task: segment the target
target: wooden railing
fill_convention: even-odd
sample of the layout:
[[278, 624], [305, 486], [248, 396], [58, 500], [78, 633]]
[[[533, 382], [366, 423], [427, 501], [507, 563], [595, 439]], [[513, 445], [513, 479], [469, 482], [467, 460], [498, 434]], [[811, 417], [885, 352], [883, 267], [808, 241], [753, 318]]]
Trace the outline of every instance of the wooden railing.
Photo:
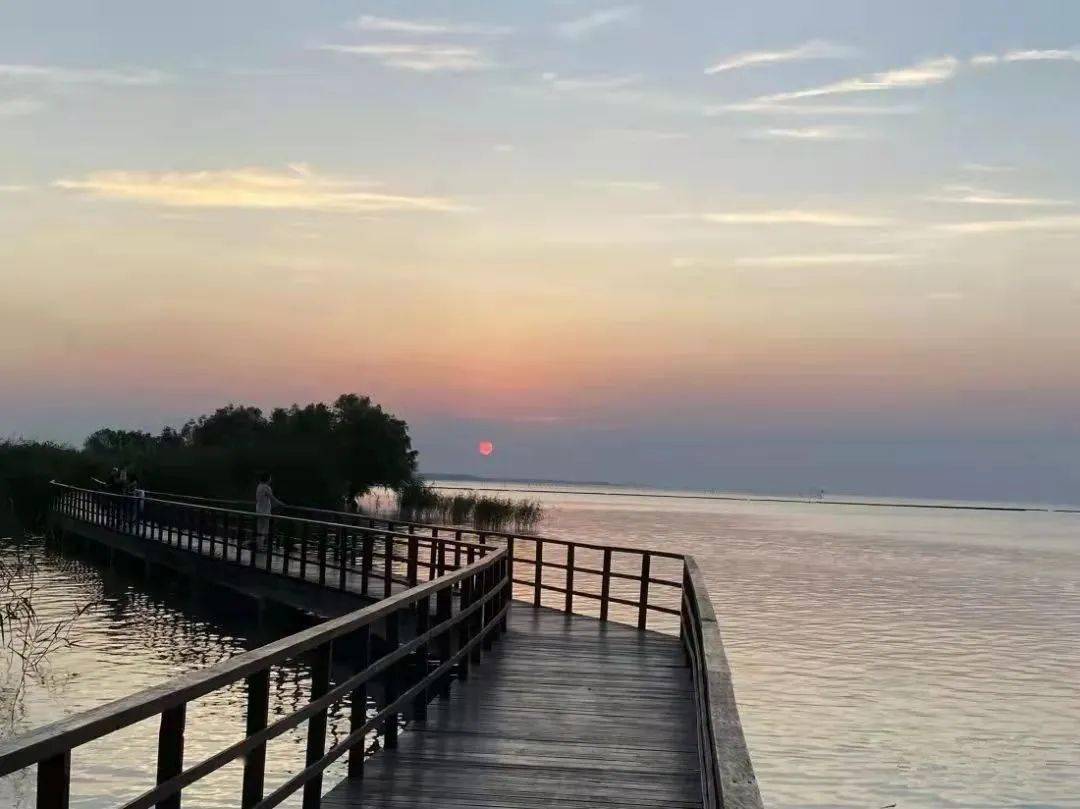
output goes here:
[[[183, 790], [240, 757], [245, 763], [239, 805], [245, 809], [271, 809], [302, 788], [304, 809], [320, 807], [323, 770], [347, 753], [349, 776], [362, 776], [366, 735], [372, 731], [382, 734], [385, 747], [396, 747], [400, 713], [423, 718], [430, 693], [447, 691], [452, 668], [463, 679], [504, 626], [510, 600], [508, 553], [494, 547], [476, 561], [359, 610], [240, 655], [218, 665], [183, 676], [0, 744], [0, 777], [30, 766], [37, 766], [37, 809], [66, 809], [69, 800], [72, 749], [149, 718], [159, 717], [156, 785], [123, 805], [123, 809], [179, 809]], [[191, 701], [241, 682], [246, 683], [247, 717], [245, 737], [193, 766], [184, 766], [185, 709]], [[297, 658], [311, 662], [311, 698], [302, 708], [268, 723], [270, 668]], [[306, 721], [307, 741], [304, 769], [265, 794], [266, 743]], [[350, 734], [326, 750], [328, 709], [348, 701], [350, 710]], [[330, 680], [336, 642], [360, 650], [350, 657], [352, 673], [335, 683]], [[371, 718], [367, 716], [368, 683], [380, 676], [384, 678], [385, 702]], [[400, 625], [405, 617], [413, 619], [416, 633], [408, 642], [400, 642]], [[388, 648], [375, 658], [371, 635], [380, 630]]]
[[56, 483], [54, 513], [117, 532], [162, 543], [177, 549], [282, 576], [316, 582], [323, 586], [370, 595], [371, 583], [381, 584], [381, 598], [391, 594], [393, 584], [412, 586], [469, 564], [493, 550], [494, 546], [443, 537], [424, 536], [390, 528], [375, 529], [360, 525], [292, 516], [260, 515], [248, 510], [158, 498], [139, 498]]
[[[593, 603], [597, 608], [588, 612], [603, 621], [614, 619], [634, 623], [641, 629], [648, 628], [650, 616], [671, 615], [670, 630], [677, 630], [681, 606], [683, 554], [633, 547], [570, 541], [522, 533], [433, 524], [348, 512], [291, 505], [285, 507], [285, 513], [306, 514], [318, 519], [412, 539], [418, 537], [423, 541], [452, 539], [457, 545], [447, 551], [456, 566], [467, 560], [467, 547], [506, 547], [510, 550], [514, 585], [520, 585], [514, 595], [539, 607], [546, 604], [569, 613], [581, 612], [581, 600]], [[152, 492], [166, 501], [184, 501], [232, 506], [249, 505], [248, 501], [204, 498], [165, 492]]]
[[[644, 631], [651, 615], [674, 616], [692, 675], [704, 806], [708, 809], [759, 809], [763, 806], [735, 702], [732, 681], [716, 617], [701, 571], [693, 557], [672, 552], [569, 541], [518, 533], [431, 524], [305, 507], [289, 507], [295, 512], [315, 515], [350, 527], [428, 542], [450, 542], [445, 553], [450, 567], [468, 558], [468, 549], [505, 548], [516, 597], [542, 607], [545, 593], [556, 595], [554, 606], [568, 613], [580, 612], [582, 603], [597, 605], [596, 616], [600, 619], [633, 622]], [[185, 499], [195, 502], [211, 501], [158, 492], [161, 497]], [[238, 505], [243, 501], [213, 501]], [[626, 608], [613, 616], [613, 608]]]
[[731, 676], [716, 617], [701, 571], [693, 557], [687, 556], [684, 562], [684, 583], [682, 593], [681, 637], [689, 664], [693, 682], [703, 802], [704, 806], [717, 809], [759, 809], [763, 806], [735, 700]]

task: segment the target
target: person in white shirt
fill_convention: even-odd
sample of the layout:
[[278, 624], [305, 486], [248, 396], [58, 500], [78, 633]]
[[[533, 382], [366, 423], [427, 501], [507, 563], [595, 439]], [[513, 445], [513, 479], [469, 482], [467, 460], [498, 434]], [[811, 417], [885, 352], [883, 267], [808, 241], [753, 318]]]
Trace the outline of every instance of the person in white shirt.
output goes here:
[[272, 489], [270, 473], [262, 473], [259, 477], [259, 482], [256, 489], [256, 512], [259, 516], [257, 518], [257, 539], [259, 544], [266, 545], [269, 535], [270, 517], [273, 507], [284, 507], [284, 503], [274, 496]]

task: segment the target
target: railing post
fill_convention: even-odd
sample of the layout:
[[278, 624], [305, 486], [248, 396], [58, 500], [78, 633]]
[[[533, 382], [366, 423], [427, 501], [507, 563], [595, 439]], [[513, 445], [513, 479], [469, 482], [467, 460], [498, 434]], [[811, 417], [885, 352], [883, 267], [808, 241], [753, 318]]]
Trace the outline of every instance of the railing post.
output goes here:
[[[157, 783], [161, 784], [180, 774], [183, 770], [184, 739], [186, 710], [186, 703], [162, 712], [160, 721], [157, 766]], [[181, 809], [181, 792], [176, 793], [156, 803], [157, 809]]]
[[[440, 624], [450, 619], [452, 612], [452, 591], [450, 587], [446, 586], [437, 592], [436, 601], [436, 623]], [[450, 659], [452, 653], [451, 648], [451, 634], [452, 630], [448, 628], [439, 635], [438, 642], [438, 652], [440, 664]], [[442, 678], [438, 686], [440, 696], [449, 697], [450, 682], [449, 673]]]
[[639, 601], [638, 626], [639, 630], [645, 630], [647, 622], [648, 601], [651, 555], [646, 551], [642, 556], [641, 583]]
[[[399, 613], [395, 611], [386, 617], [386, 638], [389, 654], [399, 647]], [[388, 714], [384, 721], [384, 727], [385, 745], [387, 749], [395, 749], [397, 745], [398, 730], [397, 719], [397, 711]], [[391, 704], [397, 699], [398, 691], [399, 665], [393, 665], [387, 673], [385, 689], [387, 706]]]
[[542, 592], [543, 564], [543, 540], [539, 539], [534, 539], [535, 545], [534, 561], [535, 565], [534, 580], [534, 607], [538, 608], [541, 606]]
[[[313, 701], [325, 695], [329, 688], [332, 654], [332, 642], [327, 642], [313, 651], [311, 699]], [[324, 756], [327, 722], [327, 708], [323, 708], [308, 719], [308, 728], [306, 758], [306, 766], [312, 766]], [[302, 809], [318, 809], [321, 801], [322, 783], [322, 774], [320, 773], [304, 784]]]
[[[513, 597], [514, 585], [514, 561], [515, 537], [511, 536], [508, 540], [507, 545], [507, 555], [504, 561], [500, 566], [500, 579], [505, 575], [507, 589], [503, 592], [503, 598], [499, 600], [502, 603], [509, 604]], [[508, 613], [501, 619], [500, 628], [500, 633], [506, 633], [508, 626]]]
[[[247, 703], [246, 736], [249, 737], [267, 727], [269, 694], [269, 668], [251, 675], [247, 679]], [[266, 745], [262, 744], [247, 753], [244, 760], [242, 795], [242, 809], [249, 809], [259, 802], [263, 796], [266, 752]]]
[[384, 571], [384, 597], [389, 597], [392, 593], [392, 566], [393, 560], [394, 538], [391, 534], [385, 536], [384, 544], [385, 548]]
[[273, 515], [267, 515], [266, 520], [267, 529], [266, 536], [265, 562], [264, 566], [265, 572], [272, 572], [275, 525], [275, 520]]
[[299, 579], [306, 581], [307, 560], [310, 529], [310, 523], [304, 522], [300, 547], [300, 562], [299, 566], [300, 572]]
[[[461, 582], [460, 588], [460, 611], [464, 611], [473, 602], [471, 577], [466, 576]], [[470, 638], [471, 621], [468, 617], [458, 622], [458, 650], [464, 649]], [[470, 664], [470, 654], [462, 654], [459, 663], [459, 679], [463, 681], [468, 679]]]
[[407, 580], [410, 587], [415, 586], [418, 582], [418, 538], [413, 533], [411, 525], [410, 527], [407, 550]]
[[574, 569], [575, 545], [571, 544], [567, 547], [566, 562], [566, 578], [565, 613], [572, 613], [573, 609], [573, 595]]
[[[366, 682], [361, 684], [351, 693], [350, 702], [350, 734], [358, 731], [366, 721], [367, 693], [367, 687]], [[348, 778], [362, 778], [364, 773], [364, 762], [365, 750], [364, 739], [360, 739], [348, 752]], [[361, 671], [368, 667], [369, 663], [370, 631], [366, 624], [358, 632], [357, 640], [359, 648], [356, 663], [357, 670]]]
[[68, 809], [70, 792], [70, 751], [68, 750], [38, 762], [37, 771], [37, 786], [36, 809]]
[[337, 562], [339, 570], [338, 583], [339, 590], [346, 591], [347, 541], [347, 533], [345, 529], [339, 529], [338, 534]]
[[[430, 626], [430, 597], [426, 596], [417, 602], [416, 634], [420, 635], [426, 632]], [[413, 706], [413, 718], [417, 720], [426, 720], [428, 696], [428, 689], [426, 684], [418, 693], [414, 699]], [[424, 642], [418, 649], [416, 653], [416, 666], [420, 680], [426, 678], [428, 671], [428, 643]]]
[[[473, 572], [469, 577], [471, 581], [470, 586], [474, 602], [481, 599], [484, 594], [484, 576], [486, 570], [479, 573]], [[476, 639], [483, 626], [483, 617], [487, 604], [484, 604], [470, 616], [469, 622], [472, 626], [470, 633], [470, 640]], [[470, 655], [472, 663], [480, 664], [482, 657], [482, 643], [474, 643]]]
[[362, 550], [361, 571], [362, 575], [361, 590], [361, 595], [367, 595], [369, 590], [369, 577], [372, 573], [373, 569], [374, 545], [374, 537], [366, 533], [362, 539]]
[[330, 538], [330, 529], [324, 526], [320, 532], [319, 549], [319, 582], [320, 586], [325, 586], [326, 582], [327, 555]]
[[601, 592], [600, 621], [604, 622], [608, 620], [610, 598], [610, 578], [612, 558], [612, 552], [610, 548], [606, 548], [603, 553], [603, 564]]
[[[499, 562], [488, 566], [482, 573], [482, 591], [485, 596], [491, 595], [494, 589], [496, 578], [496, 568], [501, 568], [503, 563]], [[499, 600], [493, 596], [486, 601], [482, 610], [483, 619], [481, 625], [481, 631], [485, 631], [493, 621], [493, 617], [499, 609]], [[483, 637], [481, 645], [486, 652], [491, 650], [494, 639], [494, 632], [489, 630]]]

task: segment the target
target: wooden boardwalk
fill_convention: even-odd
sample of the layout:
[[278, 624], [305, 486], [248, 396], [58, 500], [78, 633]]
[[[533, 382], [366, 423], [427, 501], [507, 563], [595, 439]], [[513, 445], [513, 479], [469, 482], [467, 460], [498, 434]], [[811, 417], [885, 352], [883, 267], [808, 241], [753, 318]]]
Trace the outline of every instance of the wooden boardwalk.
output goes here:
[[322, 799], [326, 809], [401, 809], [405, 807], [452, 809], [551, 807], [555, 809], [594, 807], [702, 807], [702, 797], [691, 677], [678, 638], [519, 603], [513, 604], [509, 629], [466, 682], [454, 683], [449, 699], [437, 699], [428, 707], [427, 720], [411, 722], [393, 750], [382, 750], [366, 762], [364, 778], [343, 781]]
[[[231, 763], [244, 762], [239, 802], [242, 809], [273, 809], [301, 792], [303, 808], [584, 809], [667, 807], [721, 809], [761, 809], [762, 804], [739, 720], [719, 628], [702, 574], [693, 558], [664, 551], [363, 518], [323, 513], [328, 519], [274, 517], [268, 543], [254, 554], [245, 546], [266, 527], [249, 511], [164, 500], [141, 501], [57, 483], [50, 525], [145, 559], [260, 594], [268, 587], [310, 609], [321, 596], [347, 598], [344, 613], [270, 644], [0, 743], [0, 777], [32, 766], [37, 769], [37, 809], [68, 809], [73, 749], [145, 720], [159, 719], [156, 783], [125, 805], [125, 809], [180, 809], [184, 789]], [[230, 686], [245, 689], [246, 727], [244, 737], [198, 762], [185, 761], [183, 744], [188, 704]], [[290, 659], [311, 666], [310, 699], [286, 716], [269, 714], [272, 670]], [[291, 775], [266, 771], [266, 745], [303, 722], [308, 729], [302, 769]], [[327, 716], [333, 706], [348, 707], [349, 734], [327, 741]], [[648, 619], [659, 615], [678, 616], [679, 637], [647, 630]], [[344, 757], [349, 777], [323, 794], [325, 768]], [[677, 606], [649, 595], [656, 587], [677, 595]], [[637, 627], [616, 623], [608, 609], [637, 618]], [[580, 614], [582, 602], [599, 604], [598, 618]], [[564, 602], [561, 612], [542, 605], [544, 594]], [[357, 608], [357, 595], [376, 601]], [[525, 590], [533, 602], [512, 601]], [[681, 575], [662, 567], [677, 562]]]

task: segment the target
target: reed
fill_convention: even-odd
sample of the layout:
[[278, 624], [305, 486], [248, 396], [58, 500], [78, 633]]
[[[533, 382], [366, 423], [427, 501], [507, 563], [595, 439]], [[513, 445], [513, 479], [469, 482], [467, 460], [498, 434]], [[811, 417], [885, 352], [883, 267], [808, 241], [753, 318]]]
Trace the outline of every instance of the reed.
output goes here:
[[472, 491], [443, 494], [421, 481], [415, 480], [398, 489], [398, 513], [400, 518], [420, 522], [445, 523], [456, 525], [469, 525], [480, 530], [501, 531], [512, 529], [522, 532], [532, 531], [543, 519], [544, 509], [539, 502], [522, 499], [518, 500], [496, 496], [482, 495]]

